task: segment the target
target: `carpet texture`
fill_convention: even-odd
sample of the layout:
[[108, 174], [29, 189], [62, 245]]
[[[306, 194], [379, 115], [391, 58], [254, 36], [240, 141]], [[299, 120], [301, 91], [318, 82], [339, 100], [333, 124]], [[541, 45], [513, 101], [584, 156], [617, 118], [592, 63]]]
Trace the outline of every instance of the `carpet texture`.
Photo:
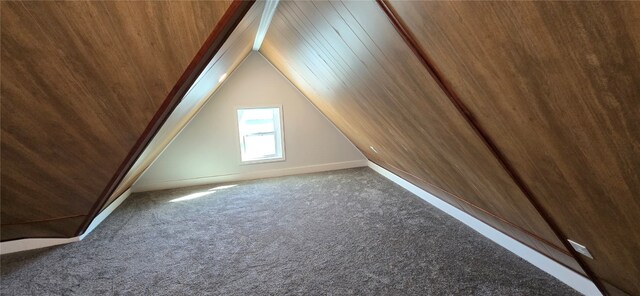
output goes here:
[[62, 246], [1, 256], [1, 293], [5, 295], [315, 295], [579, 295], [574, 290], [504, 249], [367, 168], [362, 168], [243, 182], [227, 188], [215, 185], [133, 194], [84, 241]]

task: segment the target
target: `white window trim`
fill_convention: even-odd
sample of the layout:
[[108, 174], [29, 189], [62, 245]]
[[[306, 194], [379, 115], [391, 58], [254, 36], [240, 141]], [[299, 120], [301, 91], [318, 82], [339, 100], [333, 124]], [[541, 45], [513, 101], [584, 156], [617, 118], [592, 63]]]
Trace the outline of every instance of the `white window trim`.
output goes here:
[[[237, 139], [236, 143], [238, 156], [239, 165], [249, 165], [266, 163], [277, 162], [282, 162], [286, 161], [286, 145], [284, 125], [284, 109], [282, 105], [268, 105], [236, 106], [235, 111], [236, 131]], [[282, 157], [265, 159], [261, 159], [244, 161], [242, 159], [242, 150], [240, 134], [240, 123], [238, 115], [238, 110], [243, 109], [263, 109], [265, 108], [278, 108], [280, 117], [280, 132]]]

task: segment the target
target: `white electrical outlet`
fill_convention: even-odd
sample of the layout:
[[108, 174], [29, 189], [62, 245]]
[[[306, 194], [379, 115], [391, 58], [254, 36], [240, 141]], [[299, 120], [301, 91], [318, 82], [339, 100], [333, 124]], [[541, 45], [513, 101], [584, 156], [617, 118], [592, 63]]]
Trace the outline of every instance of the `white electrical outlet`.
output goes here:
[[593, 257], [587, 248], [587, 247], [578, 243], [568, 239], [568, 241], [572, 246], [574, 250], [583, 255], [591, 259], [593, 259]]

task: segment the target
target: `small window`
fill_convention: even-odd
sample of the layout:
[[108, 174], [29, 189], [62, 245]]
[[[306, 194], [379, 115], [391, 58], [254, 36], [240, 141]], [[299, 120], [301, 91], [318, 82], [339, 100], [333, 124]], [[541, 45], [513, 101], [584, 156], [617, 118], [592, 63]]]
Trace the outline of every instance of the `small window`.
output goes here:
[[237, 114], [241, 155], [241, 162], [246, 163], [284, 160], [283, 137], [282, 131], [281, 108], [277, 107], [270, 107], [268, 108], [246, 108], [237, 110]]

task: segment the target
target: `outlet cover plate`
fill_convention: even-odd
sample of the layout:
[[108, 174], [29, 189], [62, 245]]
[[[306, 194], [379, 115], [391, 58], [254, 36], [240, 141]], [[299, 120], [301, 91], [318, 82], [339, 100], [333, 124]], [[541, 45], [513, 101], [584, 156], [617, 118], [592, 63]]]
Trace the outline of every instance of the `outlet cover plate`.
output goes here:
[[578, 243], [568, 239], [568, 241], [572, 246], [574, 250], [583, 255], [591, 259], [593, 259], [593, 257], [587, 248], [587, 247]]

